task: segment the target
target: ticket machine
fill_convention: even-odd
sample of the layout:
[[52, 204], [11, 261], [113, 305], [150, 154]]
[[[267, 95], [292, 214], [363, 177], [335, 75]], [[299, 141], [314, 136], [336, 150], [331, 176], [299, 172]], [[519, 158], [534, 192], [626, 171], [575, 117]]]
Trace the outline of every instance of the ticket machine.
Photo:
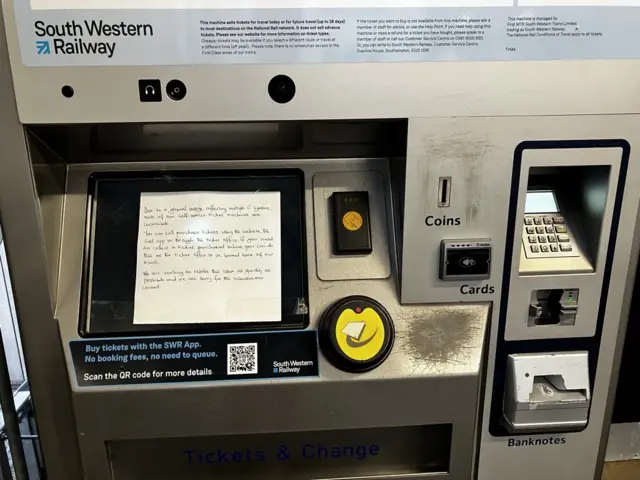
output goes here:
[[205, 0], [195, 2], [2, 0], [0, 210], [44, 458], [51, 480], [142, 480], [226, 478], [293, 479], [596, 479], [601, 471], [638, 248], [636, 238], [640, 167], [636, 152], [640, 139], [637, 32], [640, 10], [626, 2], [508, 2], [284, 2]]

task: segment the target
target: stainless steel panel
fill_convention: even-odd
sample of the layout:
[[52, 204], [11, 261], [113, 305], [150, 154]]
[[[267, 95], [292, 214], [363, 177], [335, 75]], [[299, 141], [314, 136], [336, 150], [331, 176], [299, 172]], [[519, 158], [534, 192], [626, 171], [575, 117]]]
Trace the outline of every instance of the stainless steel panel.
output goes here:
[[196, 480], [214, 477], [275, 480], [285, 478], [293, 480], [305, 480], [325, 478], [374, 477], [420, 478], [420, 474], [440, 474], [445, 476], [449, 469], [451, 425], [407, 426], [380, 428], [329, 430], [309, 432], [285, 432], [256, 435], [233, 435], [221, 437], [180, 438], [120, 441], [107, 442], [107, 448], [115, 480], [156, 480], [185, 478]]
[[[331, 282], [321, 281], [316, 273], [314, 210], [306, 209], [311, 328], [315, 326], [322, 312], [337, 299], [354, 294], [372, 296], [387, 308], [396, 325], [396, 341], [390, 357], [376, 370], [358, 375], [338, 371], [321, 357], [319, 378], [314, 379], [230, 382], [184, 386], [178, 389], [171, 385], [134, 388], [107, 388], [75, 389], [74, 402], [85, 472], [93, 479], [103, 479], [108, 470], [103, 442], [113, 439], [163, 438], [252, 433], [452, 423], [454, 427], [450, 478], [466, 480], [473, 470], [473, 447], [485, 330], [491, 306], [487, 303], [452, 305], [400, 305], [394, 278]], [[376, 172], [384, 178], [388, 176], [388, 161], [380, 159], [320, 159], [313, 161], [174, 162], [157, 164], [139, 163], [71, 166], [67, 184], [57, 316], [65, 342], [76, 338], [86, 209], [87, 177], [93, 171], [123, 170], [178, 169], [299, 167], [305, 171], [307, 205], [313, 204], [313, 176], [322, 172], [344, 172], [355, 178]], [[379, 192], [387, 203], [389, 192]]]
[[[621, 303], [634, 272], [637, 247], [631, 248], [636, 231], [639, 191], [632, 186], [640, 182], [640, 166], [634, 153], [640, 127], [640, 118], [634, 115], [605, 117], [599, 116], [571, 116], [543, 117], [410, 119], [407, 152], [407, 172], [403, 208], [402, 269], [402, 302], [421, 303], [484, 300], [498, 302], [502, 294], [502, 268], [498, 260], [504, 257], [509, 200], [514, 153], [522, 141], [625, 139], [631, 144], [631, 156], [621, 211], [603, 322], [602, 342], [592, 399], [590, 424], [583, 432], [567, 434], [564, 443], [543, 449], [520, 447], [508, 444], [512, 438], [491, 436], [488, 429], [493, 390], [493, 374], [497, 340], [498, 308], [492, 311], [492, 328], [487, 347], [488, 361], [480, 445], [478, 479], [486, 480], [502, 477], [528, 479], [543, 475], [548, 478], [592, 478], [602, 465], [595, 459], [602, 447], [601, 439], [610, 416], [604, 417], [610, 379], [615, 367], [613, 361], [617, 352], [620, 315], [629, 309]], [[494, 289], [461, 292], [464, 282], [440, 282], [437, 277], [438, 247], [443, 238], [492, 238], [494, 259], [491, 280], [483, 284]], [[452, 176], [451, 207], [438, 209], [435, 194], [440, 176]], [[577, 274], [560, 282], [549, 275], [541, 279], [545, 288], [576, 288], [575, 280], [588, 280]], [[461, 223], [424, 228], [425, 217], [460, 217]], [[572, 456], [593, 458], [593, 462], [565, 462]], [[555, 338], [576, 335], [559, 331], [552, 334]], [[526, 297], [522, 322], [526, 326], [526, 309], [530, 298]], [[600, 290], [591, 295], [600, 298]]]
[[608, 434], [608, 440], [606, 444], [606, 452], [605, 461], [617, 461], [636, 460], [640, 459], [640, 423], [619, 423], [617, 424], [612, 424]]
[[81, 478], [77, 439], [69, 386], [58, 325], [53, 316], [46, 252], [41, 209], [36, 192], [24, 131], [18, 120], [9, 65], [8, 53], [4, 41], [4, 20], [0, 18], [0, 142], [2, 149], [0, 156], [0, 217], [15, 298], [15, 303], [22, 340], [28, 376], [38, 423], [38, 429], [43, 448], [44, 459], [50, 478], [57, 480]]

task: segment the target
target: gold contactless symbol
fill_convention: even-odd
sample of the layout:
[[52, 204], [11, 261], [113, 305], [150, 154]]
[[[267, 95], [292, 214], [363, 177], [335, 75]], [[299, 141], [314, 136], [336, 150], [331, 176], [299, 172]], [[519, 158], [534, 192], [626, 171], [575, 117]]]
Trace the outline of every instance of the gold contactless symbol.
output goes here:
[[363, 217], [358, 212], [354, 211], [349, 211], [345, 213], [342, 219], [342, 222], [345, 228], [351, 231], [357, 231], [362, 227], [363, 223]]
[[339, 316], [335, 325], [335, 334], [338, 346], [342, 353], [352, 360], [361, 361], [368, 361], [380, 354], [384, 347], [386, 334], [385, 331], [385, 326], [379, 314], [373, 309], [368, 307], [361, 310], [359, 306], [354, 310], [347, 307]]

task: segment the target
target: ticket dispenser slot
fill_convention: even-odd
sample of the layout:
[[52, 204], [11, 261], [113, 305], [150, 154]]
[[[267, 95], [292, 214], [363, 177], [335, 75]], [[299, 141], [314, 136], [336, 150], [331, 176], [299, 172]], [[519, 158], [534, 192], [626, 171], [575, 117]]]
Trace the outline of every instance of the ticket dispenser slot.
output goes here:
[[508, 356], [506, 383], [503, 411], [504, 426], [511, 433], [565, 432], [581, 430], [586, 427], [591, 399], [588, 358], [588, 352], [563, 352], [559, 353], [513, 354]]
[[579, 294], [579, 289], [542, 289], [533, 292], [529, 309], [529, 319], [528, 326], [559, 325], [574, 325], [578, 310]]

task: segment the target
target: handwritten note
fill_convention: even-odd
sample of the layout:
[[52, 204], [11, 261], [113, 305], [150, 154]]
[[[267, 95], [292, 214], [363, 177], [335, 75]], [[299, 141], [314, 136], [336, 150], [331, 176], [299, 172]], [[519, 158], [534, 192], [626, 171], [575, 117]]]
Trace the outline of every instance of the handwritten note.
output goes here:
[[281, 321], [281, 263], [280, 192], [154, 192], [141, 194], [137, 255], [134, 318], [134, 324], [214, 323], [231, 322], [266, 322]]

